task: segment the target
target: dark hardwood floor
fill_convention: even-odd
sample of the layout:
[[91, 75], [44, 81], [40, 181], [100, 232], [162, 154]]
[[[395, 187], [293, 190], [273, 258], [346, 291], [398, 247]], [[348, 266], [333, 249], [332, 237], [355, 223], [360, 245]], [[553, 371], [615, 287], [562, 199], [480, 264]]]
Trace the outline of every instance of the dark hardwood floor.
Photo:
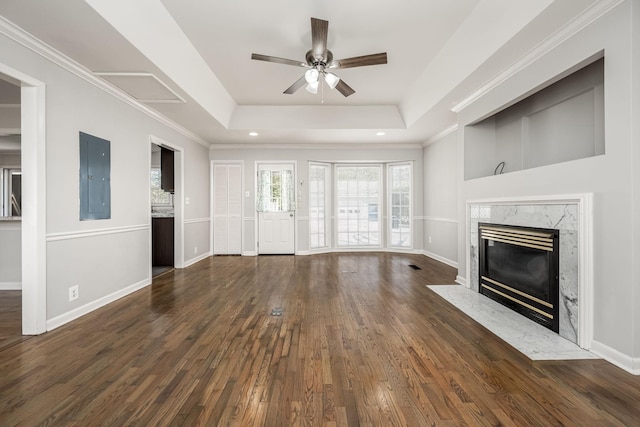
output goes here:
[[[453, 283], [456, 270], [422, 256], [366, 253], [303, 256], [211, 257], [185, 270], [174, 270], [155, 279], [153, 285], [44, 335], [0, 349], [0, 425], [97, 425], [173, 426], [212, 425], [269, 426], [284, 425], [364, 426], [557, 425], [596, 426], [609, 425], [640, 425], [640, 380], [602, 360], [532, 362], [429, 290], [424, 285]], [[281, 316], [271, 315], [273, 309], [282, 309]]]
[[22, 327], [22, 291], [10, 290], [12, 291], [0, 291], [0, 350], [30, 338], [30, 337], [21, 335]]

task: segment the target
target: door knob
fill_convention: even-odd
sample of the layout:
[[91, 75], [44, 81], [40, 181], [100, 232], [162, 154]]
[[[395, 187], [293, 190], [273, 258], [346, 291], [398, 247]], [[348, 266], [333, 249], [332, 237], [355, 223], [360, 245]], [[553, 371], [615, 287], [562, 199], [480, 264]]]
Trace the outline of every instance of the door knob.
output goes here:
[[290, 213], [290, 217], [293, 217], [295, 215], [292, 213]]

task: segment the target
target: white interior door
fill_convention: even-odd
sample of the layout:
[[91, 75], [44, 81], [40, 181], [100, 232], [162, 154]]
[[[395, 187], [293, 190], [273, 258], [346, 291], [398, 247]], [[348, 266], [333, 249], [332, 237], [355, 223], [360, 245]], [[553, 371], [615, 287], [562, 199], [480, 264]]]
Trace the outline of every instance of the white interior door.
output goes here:
[[258, 164], [258, 229], [259, 233], [258, 254], [295, 254], [295, 195], [294, 164]]
[[214, 198], [213, 217], [214, 227], [213, 250], [214, 254], [241, 254], [241, 241], [242, 237], [241, 230], [242, 222], [241, 218], [242, 210], [242, 174], [240, 165], [226, 164], [214, 164], [213, 169], [213, 200]]

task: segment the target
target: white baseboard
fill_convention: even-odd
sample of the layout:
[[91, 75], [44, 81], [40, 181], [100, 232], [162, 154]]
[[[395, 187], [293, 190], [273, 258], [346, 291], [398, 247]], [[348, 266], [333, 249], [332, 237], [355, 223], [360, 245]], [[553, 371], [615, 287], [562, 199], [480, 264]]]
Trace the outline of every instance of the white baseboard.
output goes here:
[[297, 251], [295, 254], [295, 255], [300, 256], [307, 256], [313, 254], [309, 251]]
[[192, 265], [209, 257], [212, 256], [211, 252], [207, 252], [209, 253], [205, 253], [197, 257], [191, 259], [187, 261], [185, 261], [183, 269], [184, 268], [186, 268]]
[[22, 290], [22, 286], [21, 282], [0, 282], [0, 291], [7, 290]]
[[424, 250], [422, 254], [437, 261], [441, 262], [454, 268], [458, 268], [458, 264], [456, 261], [450, 260], [446, 258], [428, 251]]
[[151, 278], [146, 278], [146, 279], [98, 299], [61, 315], [47, 320], [47, 331], [50, 331], [81, 317], [106, 305], [143, 288], [151, 284]]
[[640, 358], [634, 358], [622, 353], [617, 350], [610, 347], [595, 340], [592, 340], [590, 351], [622, 369], [634, 375], [640, 375]]
[[256, 256], [258, 255], [257, 251], [243, 251], [241, 255], [244, 256]]
[[459, 275], [457, 275], [455, 282], [468, 288], [466, 278]]

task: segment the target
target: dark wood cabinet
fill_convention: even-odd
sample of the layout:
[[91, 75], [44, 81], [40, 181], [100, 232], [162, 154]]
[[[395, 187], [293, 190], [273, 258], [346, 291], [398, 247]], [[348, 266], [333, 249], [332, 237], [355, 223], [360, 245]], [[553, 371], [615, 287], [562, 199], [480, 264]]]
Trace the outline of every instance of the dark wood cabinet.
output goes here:
[[174, 152], [161, 146], [161, 188], [165, 191], [173, 194], [175, 190], [174, 183]]
[[152, 219], [152, 266], [174, 266], [174, 217], [157, 217]]

